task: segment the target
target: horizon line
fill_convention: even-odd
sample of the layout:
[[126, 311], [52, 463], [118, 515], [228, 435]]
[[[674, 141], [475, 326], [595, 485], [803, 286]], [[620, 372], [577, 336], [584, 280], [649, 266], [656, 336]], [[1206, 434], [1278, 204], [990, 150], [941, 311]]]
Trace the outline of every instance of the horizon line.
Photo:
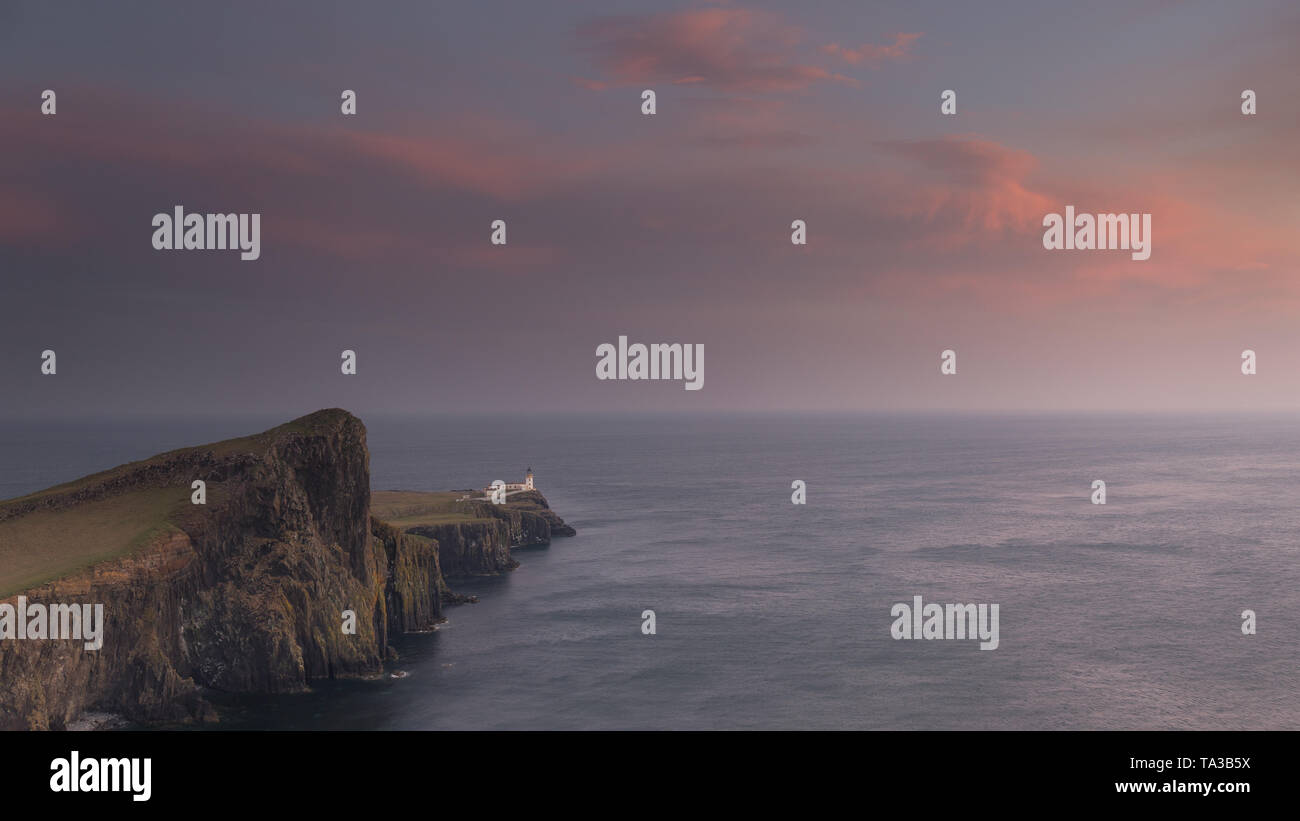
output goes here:
[[367, 417], [382, 418], [478, 417], [489, 418], [552, 417], [625, 417], [741, 416], [752, 417], [832, 416], [992, 416], [1015, 417], [1044, 416], [1198, 416], [1213, 415], [1256, 416], [1300, 413], [1300, 407], [1252, 408], [1227, 407], [1207, 408], [1176, 407], [1164, 408], [1103, 407], [1087, 408], [849, 408], [760, 409], [752, 408], [651, 409], [549, 409], [527, 410], [426, 409], [422, 410], [391, 409], [356, 411], [339, 405], [302, 410], [240, 410], [201, 412], [111, 412], [91, 414], [0, 414], [0, 422], [71, 422], [153, 420], [279, 419], [290, 421], [324, 410], [338, 408], [362, 419]]

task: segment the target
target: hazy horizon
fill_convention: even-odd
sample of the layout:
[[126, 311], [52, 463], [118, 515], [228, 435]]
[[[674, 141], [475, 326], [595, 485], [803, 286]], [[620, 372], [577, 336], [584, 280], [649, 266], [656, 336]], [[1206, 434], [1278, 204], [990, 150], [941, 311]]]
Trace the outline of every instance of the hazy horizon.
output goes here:
[[337, 408], [353, 414], [365, 422], [367, 418], [386, 419], [465, 419], [469, 418], [515, 420], [527, 418], [602, 419], [659, 418], [809, 418], [954, 418], [977, 417], [1005, 419], [1024, 418], [1090, 418], [1113, 417], [1153, 418], [1168, 417], [1273, 418], [1291, 415], [1293, 409], [1247, 408], [1099, 408], [1076, 410], [1064, 408], [970, 408], [755, 409], [723, 408], [642, 410], [621, 408], [603, 410], [561, 409], [530, 411], [428, 410], [381, 410], [362, 413], [343, 406], [324, 406], [308, 410], [282, 411], [259, 409], [184, 413], [180, 412], [133, 413], [123, 412], [70, 414], [44, 413], [37, 415], [12, 414], [0, 416], [0, 421], [16, 423], [48, 422], [55, 423], [78, 423], [100, 421], [193, 421], [266, 422], [272, 426], [298, 419], [319, 411]]

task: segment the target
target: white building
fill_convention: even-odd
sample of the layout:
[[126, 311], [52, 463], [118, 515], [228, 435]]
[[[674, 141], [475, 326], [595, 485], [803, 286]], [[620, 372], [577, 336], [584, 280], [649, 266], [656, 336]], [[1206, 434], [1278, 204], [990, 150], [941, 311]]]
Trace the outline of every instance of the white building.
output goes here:
[[[507, 493], [535, 489], [534, 476], [531, 466], [526, 471], [524, 483], [505, 483], [505, 489]], [[495, 489], [490, 486], [482, 490], [490, 494]]]

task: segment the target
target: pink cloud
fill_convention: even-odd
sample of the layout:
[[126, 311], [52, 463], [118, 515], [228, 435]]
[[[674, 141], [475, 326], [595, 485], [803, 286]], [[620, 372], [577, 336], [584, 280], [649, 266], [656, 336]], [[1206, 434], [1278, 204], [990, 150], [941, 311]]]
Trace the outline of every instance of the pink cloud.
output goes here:
[[706, 8], [650, 15], [601, 18], [581, 26], [577, 33], [600, 67], [618, 83], [660, 82], [697, 84], [736, 90], [769, 91], [801, 90], [823, 81], [854, 83], [853, 79], [801, 60], [797, 54], [804, 32], [771, 13], [739, 8]]
[[526, 156], [495, 150], [486, 144], [445, 138], [415, 138], [370, 132], [345, 132], [340, 130], [334, 136], [350, 146], [360, 155], [378, 161], [430, 185], [476, 192], [503, 199], [518, 199], [535, 176]]
[[147, 208], [165, 209], [196, 190], [213, 203], [251, 202], [268, 211], [265, 220], [284, 247], [299, 247], [335, 258], [354, 260], [436, 260], [473, 268], [496, 265], [520, 270], [558, 258], [558, 250], [535, 243], [491, 256], [479, 253], [488, 236], [486, 220], [480, 236], [464, 237], [449, 229], [440, 237], [410, 209], [383, 210], [388, 197], [426, 198], [433, 203], [459, 197], [471, 202], [519, 203], [574, 184], [615, 161], [616, 148], [601, 151], [537, 133], [526, 124], [466, 113], [434, 123], [414, 122], [401, 133], [383, 133], [333, 125], [240, 121], [236, 140], [228, 118], [218, 113], [174, 103], [170, 119], [141, 116], [141, 100], [97, 88], [81, 95], [94, 102], [84, 114], [97, 124], [93, 130], [0, 110], [0, 141], [9, 149], [0, 160], [0, 177], [13, 181], [0, 186], [0, 244], [40, 243], [53, 236], [70, 241], [93, 237], [102, 241], [103, 221], [95, 217], [94, 198], [117, 199], [111, 185], [80, 187], [88, 169], [111, 169], [114, 177], [131, 178], [137, 191], [158, 192]]
[[1042, 216], [1051, 209], [1053, 200], [1043, 193], [1030, 189], [1027, 179], [1038, 163], [1033, 154], [972, 136], [888, 142], [878, 144], [887, 151], [910, 161], [918, 168], [917, 183], [900, 192], [896, 201], [900, 214], [932, 220], [944, 219], [952, 224], [952, 231], [946, 239], [948, 244], [957, 244], [989, 232], [1024, 231], [1040, 226]]
[[822, 47], [824, 53], [840, 58], [853, 65], [865, 62], [875, 62], [906, 57], [914, 43], [923, 34], [919, 33], [898, 33], [893, 36], [893, 42], [888, 45], [865, 44], [857, 48], [844, 47], [836, 43], [829, 44]]

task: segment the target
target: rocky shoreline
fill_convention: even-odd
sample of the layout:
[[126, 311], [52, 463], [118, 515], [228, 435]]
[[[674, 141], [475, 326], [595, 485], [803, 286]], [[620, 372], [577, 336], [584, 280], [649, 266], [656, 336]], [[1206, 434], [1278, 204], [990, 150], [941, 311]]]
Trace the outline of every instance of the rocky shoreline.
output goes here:
[[[376, 676], [395, 655], [388, 638], [398, 633], [433, 629], [449, 605], [473, 600], [452, 592], [447, 579], [503, 572], [517, 566], [510, 549], [549, 544], [553, 536], [574, 534], [537, 491], [518, 494], [506, 505], [474, 500], [449, 507], [441, 494], [374, 494], [399, 497], [402, 515], [387, 519], [373, 515], [365, 425], [346, 411], [334, 409], [315, 413], [255, 436], [173, 451], [0, 505], [0, 528], [31, 537], [30, 549], [44, 549], [46, 540], [34, 538], [105, 504], [145, 521], [117, 555], [20, 591], [7, 591], [0, 600], [104, 604], [104, 647], [87, 652], [80, 642], [53, 640], [0, 640], [0, 729], [67, 729], [98, 726], [101, 713], [144, 724], [207, 722], [220, 718], [203, 692], [278, 693], [301, 691], [317, 680]], [[190, 504], [189, 489], [195, 480], [206, 482], [206, 504]]]

